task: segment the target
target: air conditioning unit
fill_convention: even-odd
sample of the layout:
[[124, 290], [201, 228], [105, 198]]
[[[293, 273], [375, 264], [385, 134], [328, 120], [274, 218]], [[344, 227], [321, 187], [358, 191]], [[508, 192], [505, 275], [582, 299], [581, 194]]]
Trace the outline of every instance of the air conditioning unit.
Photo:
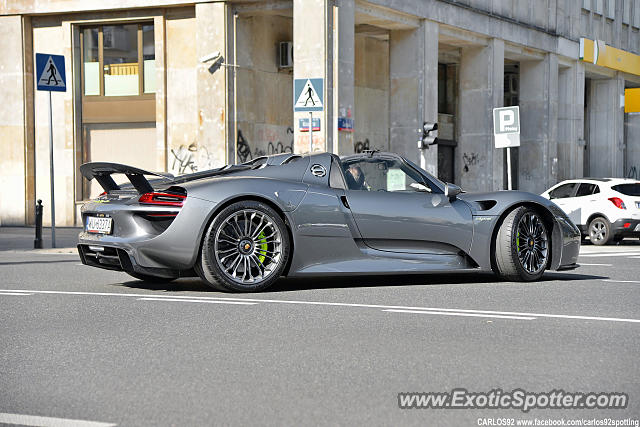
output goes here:
[[293, 42], [279, 42], [278, 60], [278, 64], [279, 68], [293, 68]]

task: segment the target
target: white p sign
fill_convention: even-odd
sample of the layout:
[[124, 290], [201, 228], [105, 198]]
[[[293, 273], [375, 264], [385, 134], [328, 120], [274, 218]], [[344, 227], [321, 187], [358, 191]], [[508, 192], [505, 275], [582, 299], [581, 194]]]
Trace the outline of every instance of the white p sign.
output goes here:
[[516, 147], [520, 145], [520, 140], [519, 136], [520, 132], [520, 127], [519, 106], [493, 108], [494, 133], [495, 147], [497, 148]]
[[497, 108], [493, 110], [494, 114], [494, 134], [520, 134], [519, 113], [519, 109], [518, 105], [513, 107], [509, 107]]
[[504, 111], [499, 111], [499, 116], [500, 132], [507, 132], [513, 129], [513, 125], [515, 122], [515, 116], [513, 111], [506, 110]]

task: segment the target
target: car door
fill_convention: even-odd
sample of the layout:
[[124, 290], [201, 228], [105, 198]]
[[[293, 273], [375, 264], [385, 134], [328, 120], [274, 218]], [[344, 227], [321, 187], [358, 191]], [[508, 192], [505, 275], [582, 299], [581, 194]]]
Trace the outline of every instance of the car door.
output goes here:
[[468, 251], [471, 245], [473, 233], [473, 224], [471, 211], [468, 205], [460, 200], [449, 201], [438, 187], [424, 179], [422, 175], [399, 158], [377, 155], [369, 158], [360, 158], [343, 163], [343, 167], [347, 188], [345, 192], [346, 199], [364, 243], [371, 248], [385, 251], [433, 254], [457, 254], [460, 250]]
[[586, 225], [586, 222], [590, 215], [597, 210], [599, 203], [596, 195], [599, 193], [599, 186], [593, 183], [583, 182], [579, 184], [574, 197], [571, 200], [572, 214], [569, 215], [572, 220], [575, 224], [582, 224]]
[[565, 212], [575, 224], [581, 224], [579, 206], [576, 205], [574, 198], [575, 193], [579, 183], [575, 182], [572, 182], [564, 184], [558, 186], [549, 192], [549, 198]]

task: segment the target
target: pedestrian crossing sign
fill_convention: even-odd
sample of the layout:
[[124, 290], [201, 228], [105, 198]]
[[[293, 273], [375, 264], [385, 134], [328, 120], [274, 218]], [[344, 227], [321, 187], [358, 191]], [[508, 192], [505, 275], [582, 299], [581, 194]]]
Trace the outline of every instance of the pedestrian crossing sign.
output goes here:
[[323, 78], [303, 78], [294, 80], [294, 112], [323, 111]]
[[66, 91], [66, 84], [65, 63], [63, 55], [59, 55], [36, 53], [36, 68], [37, 90], [46, 91]]

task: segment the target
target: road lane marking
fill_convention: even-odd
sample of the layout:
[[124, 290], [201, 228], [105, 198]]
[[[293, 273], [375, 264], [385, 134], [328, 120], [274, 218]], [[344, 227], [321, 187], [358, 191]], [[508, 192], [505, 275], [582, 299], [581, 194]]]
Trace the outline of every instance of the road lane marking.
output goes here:
[[513, 319], [522, 320], [533, 320], [537, 318], [533, 317], [513, 316], [482, 314], [465, 313], [453, 312], [431, 311], [415, 310], [402, 310], [388, 309], [381, 311], [387, 312], [402, 313], [425, 314], [452, 316], [478, 317], [489, 318]]
[[640, 246], [621, 246], [617, 247], [613, 246], [597, 247], [593, 247], [588, 249], [584, 247], [581, 248], [580, 253], [603, 253], [607, 252], [611, 253], [622, 252], [640, 252]]
[[22, 296], [26, 296], [33, 295], [32, 293], [14, 292], [2, 292], [0, 295], [7, 295]]
[[594, 263], [579, 263], [579, 266], [612, 266], [612, 264], [608, 264]]
[[218, 297], [179, 296], [175, 295], [170, 296], [141, 294], [94, 292], [65, 291], [25, 290], [11, 290], [7, 289], [0, 292], [27, 292], [38, 294], [74, 295], [89, 296], [109, 296], [143, 298], [147, 298], [151, 297], [158, 298], [199, 300], [236, 301], [262, 303], [269, 303], [309, 305], [385, 309], [424, 310], [447, 312], [480, 313], [485, 314], [510, 315], [526, 317], [569, 319], [635, 323], [640, 323], [640, 319], [570, 315], [518, 312], [462, 309], [431, 307], [402, 306], [367, 304], [312, 301], [246, 298]]
[[609, 253], [596, 253], [580, 254], [579, 257], [621, 257], [632, 256], [636, 256], [640, 255], [640, 253], [638, 252], [624, 252], [620, 253], [613, 252]]
[[608, 279], [604, 279], [602, 280], [606, 282], [623, 283], [640, 283], [640, 281], [632, 280], [620, 280]]
[[7, 424], [27, 426], [50, 427], [112, 427], [118, 424], [72, 419], [37, 416], [5, 413], [0, 413], [0, 423]]
[[204, 303], [224, 304], [239, 305], [257, 305], [257, 302], [251, 302], [229, 301], [206, 300], [198, 299], [185, 299], [179, 298], [181, 299], [173, 298], [155, 298], [139, 298], [136, 300], [145, 301], [158, 301], [181, 302]]

